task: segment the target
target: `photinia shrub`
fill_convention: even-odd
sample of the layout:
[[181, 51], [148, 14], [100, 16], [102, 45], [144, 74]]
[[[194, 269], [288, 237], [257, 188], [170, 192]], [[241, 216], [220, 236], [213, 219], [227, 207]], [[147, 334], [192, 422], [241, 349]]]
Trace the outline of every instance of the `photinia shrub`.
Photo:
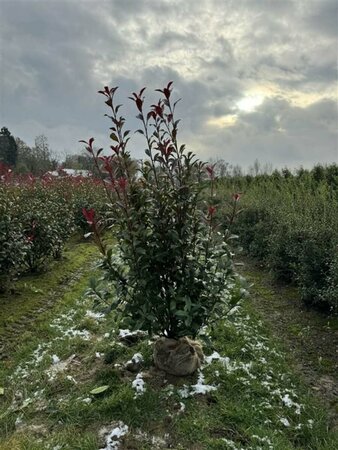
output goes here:
[[0, 162], [0, 290], [7, 290], [11, 288], [11, 281], [21, 273], [29, 271], [36, 271], [46, 268], [50, 260], [61, 257], [64, 244], [77, 227], [85, 227], [86, 231], [89, 231], [87, 223], [83, 217], [82, 210], [90, 201], [100, 213], [104, 211], [104, 203], [102, 199], [102, 185], [92, 178], [74, 177], [67, 177], [55, 178], [48, 176], [38, 178], [31, 175], [20, 176], [14, 174], [10, 168]]
[[[84, 142], [98, 169], [104, 175], [102, 180], [109, 203], [117, 242], [115, 248], [110, 248], [104, 243], [101, 231], [103, 224], [93, 210], [84, 210], [85, 216], [103, 256], [100, 266], [104, 271], [103, 279], [107, 284], [103, 290], [93, 281], [90, 292], [98, 301], [106, 303], [109, 308], [121, 313], [123, 325], [130, 328], [144, 330], [151, 334], [158, 334], [177, 339], [187, 335], [195, 337], [201, 328], [215, 318], [223, 315], [237, 303], [242, 292], [233, 269], [232, 256], [223, 234], [216, 231], [215, 215], [217, 207], [212, 203], [214, 184], [213, 168], [201, 162], [177, 140], [179, 119], [174, 116], [178, 101], [172, 102], [172, 81], [163, 89], [159, 89], [161, 98], [146, 112], [144, 104], [144, 88], [129, 98], [135, 103], [141, 127], [135, 131], [143, 136], [146, 144], [145, 157], [136, 174], [131, 172], [131, 158], [127, 146], [131, 131], [125, 129], [125, 119], [120, 113], [121, 105], [115, 105], [116, 88], [105, 87], [100, 93], [105, 97], [105, 102], [109, 109], [107, 116], [112, 123], [110, 137], [113, 142], [109, 156], [103, 155], [103, 149], [94, 150], [92, 138]], [[206, 205], [203, 201], [202, 190], [205, 185], [210, 186], [210, 201]], [[209, 182], [201, 183], [207, 177]]]
[[10, 288], [12, 279], [19, 274], [25, 259], [30, 249], [31, 244], [29, 239], [25, 235], [21, 222], [17, 218], [17, 214], [18, 206], [16, 202], [16, 196], [14, 191], [9, 192], [3, 183], [0, 183], [0, 291], [4, 291]]

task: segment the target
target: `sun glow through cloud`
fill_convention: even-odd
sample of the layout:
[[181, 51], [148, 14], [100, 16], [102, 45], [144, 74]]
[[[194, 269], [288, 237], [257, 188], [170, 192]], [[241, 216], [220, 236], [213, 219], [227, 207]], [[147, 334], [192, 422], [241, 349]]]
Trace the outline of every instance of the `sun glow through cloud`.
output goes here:
[[237, 120], [237, 115], [235, 114], [229, 114], [220, 117], [214, 118], [208, 120], [207, 125], [214, 126], [221, 128], [234, 126]]
[[247, 112], [251, 112], [255, 111], [256, 108], [262, 104], [264, 100], [264, 96], [260, 94], [255, 94], [257, 95], [250, 95], [246, 96], [240, 100], [236, 103], [236, 108], [240, 110], [241, 111]]

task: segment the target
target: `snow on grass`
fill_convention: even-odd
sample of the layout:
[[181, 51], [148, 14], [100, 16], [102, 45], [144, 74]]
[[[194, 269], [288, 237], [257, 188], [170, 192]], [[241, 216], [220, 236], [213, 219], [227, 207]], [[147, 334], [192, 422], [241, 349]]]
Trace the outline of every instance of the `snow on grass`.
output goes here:
[[198, 372], [198, 376], [197, 383], [193, 385], [188, 386], [184, 384], [183, 388], [178, 390], [179, 395], [183, 398], [188, 398], [188, 397], [200, 394], [204, 395], [209, 392], [217, 390], [217, 386], [205, 384], [205, 378], [203, 372], [199, 368]]
[[67, 375], [66, 378], [67, 380], [71, 381], [75, 384], [77, 384], [77, 381], [74, 379], [75, 378], [70, 375]]
[[[261, 423], [275, 428], [276, 432], [281, 433], [285, 428], [296, 430], [314, 427], [314, 421], [303, 418], [304, 405], [297, 401], [296, 387], [290, 380], [289, 375], [278, 372], [278, 360], [285, 357], [275, 350], [272, 344], [262, 333], [256, 322], [253, 322], [249, 316], [243, 316], [240, 311], [235, 311], [231, 318], [232, 324], [226, 321], [220, 325], [229, 328], [231, 333], [237, 334], [241, 341], [238, 349], [228, 346], [227, 353], [222, 355], [223, 343], [218, 350], [205, 357], [203, 366], [197, 372], [195, 381], [180, 388], [168, 384], [163, 390], [165, 397], [176, 396], [174, 415], [179, 415], [189, 408], [191, 396], [204, 395], [222, 388], [225, 378], [231, 382], [231, 377], [241, 384], [241, 390], [248, 398], [252, 398], [252, 407], [261, 417]], [[17, 368], [16, 373], [19, 389], [26, 393], [27, 399], [21, 398], [12, 409], [21, 417], [18, 407], [22, 408], [34, 401], [34, 408], [43, 395], [41, 381], [37, 382], [38, 367], [53, 381], [57, 373], [65, 371], [74, 355], [63, 361], [59, 358], [67, 353], [62, 346], [64, 340], [66, 345], [72, 349], [72, 338], [77, 337], [86, 340], [94, 338], [98, 340], [100, 336], [92, 335], [86, 330], [80, 330], [75, 327], [84, 315], [97, 320], [102, 318], [87, 309], [88, 305], [81, 305], [78, 311], [73, 310], [54, 319], [50, 326], [55, 332], [49, 342], [39, 344], [22, 367]], [[106, 442], [103, 450], [119, 449], [122, 445], [121, 439], [128, 431], [128, 427], [121, 422], [116, 423], [106, 433]], [[107, 333], [106, 323], [102, 324], [101, 338], [123, 338], [144, 336], [146, 333], [124, 329]], [[130, 383], [135, 391], [134, 399], [141, 397], [146, 390], [144, 375], [138, 367], [136, 377], [132, 382], [128, 377], [122, 382]], [[56, 400], [60, 402], [75, 402], [80, 407], [86, 408], [94, 401], [85, 394], [72, 400], [71, 396]], [[256, 441], [254, 446], [246, 449], [272, 449], [271, 442], [268, 437], [253, 435], [252, 439]], [[90, 350], [92, 360], [103, 357], [103, 344]], [[144, 359], [142, 353], [135, 353], [127, 363], [143, 363]], [[224, 442], [228, 448], [237, 449], [243, 448], [237, 443], [225, 438]], [[76, 385], [77, 381], [72, 377], [71, 372], [63, 377]], [[40, 395], [25, 390], [31, 380], [30, 390], [42, 393]], [[121, 368], [120, 359], [111, 366]], [[213, 339], [217, 347], [218, 334]], [[153, 448], [161, 443], [153, 441]], [[208, 334], [208, 329], [204, 327], [203, 334]], [[189, 398], [186, 404], [179, 400]], [[255, 397], [258, 388], [260, 398]], [[119, 341], [113, 345], [123, 346]], [[30, 379], [18, 380], [26, 378], [30, 374]], [[44, 399], [46, 406], [48, 399]], [[76, 377], [81, 384], [80, 378]], [[33, 377], [35, 384], [33, 388]]]
[[56, 355], [54, 353], [51, 357], [52, 359], [52, 363], [55, 365], [59, 363], [60, 362], [60, 358]]
[[144, 359], [142, 354], [141, 353], [137, 353], [132, 356], [131, 360], [127, 361], [126, 364], [140, 364], [144, 362]]
[[126, 339], [130, 337], [143, 337], [147, 335], [147, 333], [141, 330], [130, 331], [129, 329], [120, 329], [118, 334], [119, 338], [124, 339]]
[[145, 392], [146, 388], [145, 387], [145, 383], [143, 379], [143, 373], [141, 372], [139, 373], [138, 373], [135, 379], [132, 383], [132, 386], [136, 391], [134, 398], [135, 398], [141, 395]]
[[180, 402], [180, 408], [178, 412], [179, 413], [177, 414], [182, 413], [185, 411], [186, 405], [182, 402]]
[[290, 427], [290, 423], [288, 419], [283, 417], [281, 419], [280, 417], [280, 422], [286, 427]]
[[[53, 339], [56, 340], [62, 340], [66, 337], [71, 339], [78, 337], [84, 340], [90, 340], [91, 336], [88, 330], [85, 329], [81, 330], [77, 329], [73, 324], [77, 322], [75, 318], [77, 313], [73, 308], [66, 314], [62, 314], [53, 320], [53, 322], [49, 324], [51, 328], [59, 332], [60, 336]], [[89, 311], [87, 309], [87, 314]]]
[[217, 360], [221, 362], [224, 366], [228, 367], [230, 362], [230, 359], [227, 357], [221, 357], [218, 352], [214, 351], [210, 356], [206, 356], [204, 360], [206, 364], [210, 364], [213, 362], [211, 361]]
[[[267, 337], [263, 335], [258, 323], [251, 320], [249, 315], [244, 315], [237, 311], [232, 318], [232, 323], [225, 322], [226, 327], [233, 327], [240, 338], [246, 342], [240, 353], [222, 355], [216, 351], [205, 357], [203, 366], [198, 372], [197, 384], [187, 385], [175, 390], [180, 398], [187, 398], [200, 394], [205, 394], [221, 388], [224, 377], [235, 376], [236, 380], [241, 382], [248, 397], [254, 396], [256, 389], [260, 390], [262, 398], [258, 405], [253, 400], [253, 408], [260, 414], [265, 415], [266, 424], [275, 422], [280, 432], [285, 426], [297, 429], [303, 424], [298, 423], [305, 406], [296, 400], [297, 396], [296, 389], [288, 374], [277, 372], [274, 368], [283, 363], [285, 357], [275, 349]], [[204, 373], [208, 374], [209, 384], [205, 383]], [[273, 416], [278, 418], [273, 421], [267, 418]], [[303, 425], [309, 427], [312, 425], [307, 423]], [[270, 444], [265, 442], [265, 446]]]
[[106, 318], [105, 314], [101, 313], [99, 313], [89, 310], [87, 310], [85, 314], [85, 316], [93, 319], [99, 321], [100, 319], [104, 319]]
[[295, 402], [290, 398], [289, 394], [285, 394], [282, 398], [282, 403], [283, 401], [284, 405], [290, 408], [294, 406], [296, 408], [295, 413], [299, 415], [301, 412], [301, 407], [303, 406]]
[[[69, 365], [76, 356], [75, 353], [68, 358], [64, 361], [62, 361], [55, 355], [52, 356], [53, 362], [49, 369], [46, 370], [46, 374], [48, 375], [50, 381], [52, 381], [56, 378], [57, 374], [63, 372], [67, 369]], [[74, 379], [75, 383], [77, 382]]]
[[120, 446], [120, 438], [127, 434], [129, 430], [128, 426], [124, 424], [124, 423], [120, 421], [116, 427], [115, 425], [113, 429], [106, 437], [106, 443], [105, 447], [104, 447], [99, 450], [118, 450]]

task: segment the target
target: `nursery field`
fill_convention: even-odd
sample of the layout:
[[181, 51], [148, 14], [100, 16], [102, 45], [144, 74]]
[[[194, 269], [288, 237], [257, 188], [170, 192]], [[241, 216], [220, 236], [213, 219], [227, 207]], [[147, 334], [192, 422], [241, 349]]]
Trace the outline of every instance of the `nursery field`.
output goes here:
[[136, 131], [145, 137], [147, 158], [137, 168], [127, 148], [130, 130], [125, 130], [125, 120], [115, 102], [116, 87], [99, 90], [109, 110], [111, 155], [104, 155], [94, 144], [94, 137], [82, 142], [96, 170], [97, 178], [17, 176], [9, 167], [0, 164], [0, 448], [4, 450], [120, 450], [172, 448], [178, 450], [230, 449], [265, 450], [329, 450], [338, 448], [336, 412], [336, 344], [338, 211], [336, 166], [295, 174], [284, 172], [248, 178], [233, 175], [218, 179], [215, 165], [205, 164], [177, 143], [178, 121], [175, 117], [176, 101], [171, 100], [172, 84], [158, 90], [161, 99], [146, 112], [142, 90], [131, 95], [142, 127]]
[[[2, 192], [16, 207], [7, 209], [8, 216], [3, 215], [2, 239], [8, 244], [16, 242], [9, 225], [21, 222], [21, 238], [26, 245], [26, 253], [19, 254], [20, 264], [10, 264], [15, 258], [15, 246], [2, 253], [3, 262], [8, 262], [6, 289], [0, 296], [0, 345], [1, 357], [0, 380], [0, 449], [70, 449], [220, 449], [334, 449], [338, 446], [336, 409], [337, 387], [337, 320], [335, 316], [335, 296], [320, 311], [307, 308], [316, 302], [305, 302], [298, 275], [303, 258], [290, 265], [289, 277], [281, 276], [273, 264], [276, 250], [282, 248], [275, 234], [281, 224], [271, 225], [277, 210], [298, 201], [297, 214], [313, 214], [312, 220], [319, 220], [323, 227], [309, 227], [310, 219], [302, 222], [302, 231], [307, 239], [310, 234], [318, 259], [324, 251], [328, 272], [336, 254], [320, 237], [322, 231], [335, 240], [335, 205], [331, 201], [336, 188], [329, 192], [327, 184], [321, 183], [321, 190], [313, 190], [307, 210], [298, 207], [306, 191], [297, 192], [295, 181], [281, 181], [277, 190], [271, 180], [259, 180], [250, 187], [245, 180], [219, 181], [214, 202], [218, 218], [230, 213], [218, 199], [240, 191], [232, 208], [237, 208], [232, 226], [245, 250], [236, 256], [237, 268], [250, 284], [250, 298], [241, 301], [228, 317], [221, 317], [211, 326], [203, 327], [197, 338], [204, 342], [205, 359], [202, 366], [194, 375], [179, 378], [154, 368], [152, 356], [154, 341], [143, 332], [131, 332], [123, 327], [114, 312], [105, 315], [94, 303], [88, 287], [93, 285], [92, 277], [100, 275], [97, 265], [99, 250], [92, 240], [79, 237], [90, 229], [81, 209], [94, 205], [97, 211], [103, 210], [102, 189], [88, 180], [48, 180], [44, 183], [25, 179], [19, 185], [12, 180], [2, 187]], [[321, 275], [316, 292], [326, 292], [322, 286], [336, 288], [335, 279]], [[300, 228], [284, 227], [294, 244], [306, 248], [301, 238], [294, 239], [292, 234]], [[287, 264], [290, 253], [277, 253], [281, 265]], [[310, 209], [322, 208], [323, 223]], [[25, 210], [25, 198], [35, 198], [29, 211]], [[70, 183], [73, 191], [71, 198], [63, 195]], [[54, 242], [59, 254], [53, 255], [54, 246], [44, 247], [46, 242]], [[285, 193], [291, 185], [294, 193], [289, 199]], [[278, 191], [288, 200], [281, 206]], [[283, 214], [288, 221], [296, 220], [291, 214]], [[66, 223], [68, 228], [65, 236], [59, 236]], [[303, 257], [298, 247], [292, 254]], [[262, 204], [266, 215], [262, 220]], [[52, 208], [59, 214], [49, 214]], [[271, 222], [266, 228], [266, 216]], [[308, 266], [314, 261], [306, 259]]]
[[275, 171], [271, 175], [263, 174], [225, 177], [219, 180], [217, 186], [218, 216], [221, 222], [227, 225], [227, 217], [232, 207], [225, 204], [234, 192], [239, 193], [238, 213], [232, 227], [233, 233], [239, 236], [239, 244], [246, 254], [254, 258], [257, 264], [268, 269], [276, 281], [296, 286], [304, 304], [312, 308], [336, 315], [338, 311], [338, 166], [333, 164], [325, 167], [319, 165], [310, 170], [301, 169], [292, 174], [289, 170]]
[[[1, 449], [82, 449], [204, 449], [335, 449], [338, 443], [333, 432], [332, 407], [327, 400], [321, 404], [308, 383], [300, 375], [295, 366], [296, 361], [278, 336], [274, 336], [255, 308], [255, 303], [247, 300], [226, 320], [221, 319], [211, 327], [202, 331], [210, 337], [212, 345], [205, 349], [206, 357], [202, 367], [196, 374], [185, 378], [166, 375], [152, 366], [152, 340], [140, 333], [132, 333], [120, 327], [113, 314], [103, 315], [94, 310], [92, 300], [84, 296], [90, 275], [87, 261], [82, 274], [63, 292], [59, 292], [57, 302], [30, 318], [31, 327], [17, 335], [1, 364]], [[46, 281], [37, 276], [31, 283], [31, 298], [42, 287], [48, 292]], [[72, 258], [84, 256], [81, 244], [77, 251], [73, 248]], [[87, 256], [95, 254], [95, 247], [87, 242]]]

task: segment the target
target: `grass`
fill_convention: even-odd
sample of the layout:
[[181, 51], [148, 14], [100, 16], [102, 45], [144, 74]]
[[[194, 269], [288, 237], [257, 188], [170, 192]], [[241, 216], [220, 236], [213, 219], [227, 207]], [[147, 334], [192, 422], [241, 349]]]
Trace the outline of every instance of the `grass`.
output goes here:
[[[119, 439], [120, 449], [141, 449], [172, 448], [178, 450], [228, 449], [331, 450], [338, 447], [338, 438], [328, 428], [327, 412], [320, 407], [290, 368], [292, 364], [292, 355], [285, 354], [274, 340], [268, 328], [261, 321], [249, 303], [245, 304], [227, 320], [221, 320], [211, 329], [207, 330], [214, 347], [204, 349], [208, 356], [216, 351], [228, 360], [221, 360], [216, 356], [201, 369], [205, 379], [204, 384], [212, 387], [205, 395], [193, 394], [193, 388], [201, 374], [180, 378], [167, 376], [152, 367], [152, 346], [147, 336], [131, 346], [119, 341], [118, 324], [113, 315], [102, 317], [93, 315], [91, 301], [83, 296], [89, 277], [88, 270], [62, 294], [53, 308], [44, 312], [35, 327], [21, 336], [15, 353], [0, 369], [0, 386], [4, 387], [4, 395], [0, 397], [0, 450], [42, 450], [53, 449], [86, 450], [109, 449], [100, 433], [103, 427], [110, 431], [117, 426], [128, 425], [128, 432]], [[144, 360], [141, 371], [146, 391], [138, 396], [132, 384], [138, 374], [127, 371], [123, 366], [136, 353], [142, 353]], [[91, 389], [108, 384], [109, 389], [97, 396], [91, 394]], [[192, 394], [185, 397], [184, 391]]]
[[273, 334], [278, 336], [279, 341], [284, 341], [284, 348], [292, 346], [295, 358], [302, 361], [305, 366], [311, 367], [311, 371], [316, 371], [318, 375], [329, 375], [335, 380], [336, 376], [337, 364], [335, 352], [337, 340], [338, 317], [321, 311], [316, 311], [304, 305], [296, 288], [293, 286], [275, 282], [272, 274], [267, 271], [257, 267], [254, 260], [244, 257], [245, 264], [240, 270], [247, 280], [254, 285], [251, 299], [255, 309], [261, 316]]
[[80, 240], [76, 235], [66, 246], [61, 261], [51, 261], [46, 271], [41, 273], [24, 275], [15, 282], [14, 289], [15, 293], [0, 294], [0, 340], [6, 332], [6, 329], [13, 324], [19, 323], [35, 309], [45, 309], [48, 302], [50, 307], [54, 303], [53, 299], [58, 299], [63, 291], [79, 277], [79, 271], [82, 272], [86, 262], [91, 260], [97, 253], [96, 247]]

